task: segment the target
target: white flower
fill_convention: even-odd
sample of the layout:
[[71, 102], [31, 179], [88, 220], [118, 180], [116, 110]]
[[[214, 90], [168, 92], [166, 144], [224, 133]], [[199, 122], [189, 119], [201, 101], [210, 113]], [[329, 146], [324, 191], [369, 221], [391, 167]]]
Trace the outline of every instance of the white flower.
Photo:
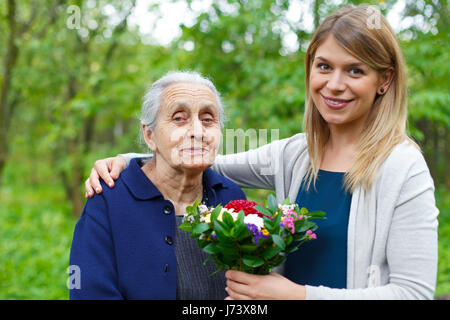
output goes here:
[[235, 210], [232, 208], [228, 209], [226, 208], [222, 208], [218, 216], [217, 220], [222, 221], [223, 217], [222, 217], [224, 212], [228, 212], [232, 217], [234, 221], [236, 221], [238, 216], [238, 213], [233, 211]]
[[201, 203], [198, 207], [200, 213], [202, 213], [202, 214], [208, 211], [208, 209], [206, 205], [202, 204]]
[[278, 207], [285, 215], [288, 211], [293, 210], [294, 210], [296, 206], [296, 204], [285, 205], [279, 204]]
[[246, 224], [253, 224], [257, 226], [259, 231], [264, 225], [264, 220], [256, 214], [250, 214], [246, 216], [245, 215], [244, 222]]

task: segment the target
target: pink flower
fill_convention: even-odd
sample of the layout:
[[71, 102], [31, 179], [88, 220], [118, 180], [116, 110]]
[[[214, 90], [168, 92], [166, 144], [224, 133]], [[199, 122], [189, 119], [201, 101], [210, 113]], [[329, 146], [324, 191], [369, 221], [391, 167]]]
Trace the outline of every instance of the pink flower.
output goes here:
[[306, 237], [312, 239], [317, 239], [317, 235], [310, 230], [309, 229], [306, 233]]
[[289, 229], [289, 228], [291, 229], [290, 231], [293, 235], [295, 232], [295, 228], [294, 221], [295, 221], [293, 217], [289, 215], [286, 215], [283, 219], [283, 225]]
[[297, 213], [296, 212], [292, 210], [288, 210], [286, 214], [286, 216], [290, 216], [293, 215], [296, 219], [297, 217]]

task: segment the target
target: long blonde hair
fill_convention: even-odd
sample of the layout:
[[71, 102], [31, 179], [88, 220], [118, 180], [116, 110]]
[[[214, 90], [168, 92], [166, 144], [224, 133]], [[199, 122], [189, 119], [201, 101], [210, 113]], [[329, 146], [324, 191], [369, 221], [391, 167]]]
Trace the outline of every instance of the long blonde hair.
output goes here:
[[[407, 93], [405, 64], [398, 41], [395, 34], [386, 20], [381, 13], [376, 12], [369, 5], [348, 5], [331, 14], [323, 21], [314, 34], [307, 50], [305, 62], [306, 74], [306, 98], [304, 124], [310, 159], [310, 165], [306, 174], [307, 189], [315, 183], [322, 159], [324, 147], [330, 135], [329, 127], [318, 111], [314, 103], [310, 90], [310, 75], [315, 53], [318, 47], [331, 33], [338, 43], [352, 55], [381, 74], [390, 68], [394, 67], [394, 78], [384, 95], [377, 95], [367, 118], [365, 129], [360, 136], [357, 156], [349, 171], [345, 173], [344, 187], [353, 193], [358, 186], [362, 186], [366, 191], [370, 188], [376, 176], [377, 170], [395, 146], [405, 140], [409, 140], [420, 149], [406, 134], [407, 108]], [[380, 15], [373, 20], [373, 13]]]

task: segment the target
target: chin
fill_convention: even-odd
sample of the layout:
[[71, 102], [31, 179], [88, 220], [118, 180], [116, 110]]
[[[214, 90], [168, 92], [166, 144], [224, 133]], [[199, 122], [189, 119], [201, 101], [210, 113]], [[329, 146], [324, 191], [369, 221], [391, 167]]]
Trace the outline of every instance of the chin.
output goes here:
[[203, 171], [211, 167], [213, 163], [214, 162], [209, 160], [211, 159], [206, 159], [203, 157], [187, 157], [189, 158], [184, 157], [181, 161], [181, 166], [185, 169], [196, 171]]

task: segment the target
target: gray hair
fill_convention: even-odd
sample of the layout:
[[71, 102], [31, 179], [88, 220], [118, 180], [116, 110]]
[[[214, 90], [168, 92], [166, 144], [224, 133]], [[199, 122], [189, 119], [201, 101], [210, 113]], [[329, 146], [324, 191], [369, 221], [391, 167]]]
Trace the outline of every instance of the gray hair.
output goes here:
[[151, 87], [147, 91], [143, 99], [140, 120], [142, 125], [146, 125], [150, 130], [154, 130], [158, 113], [161, 105], [162, 94], [165, 88], [172, 84], [182, 82], [202, 84], [211, 89], [215, 96], [219, 107], [219, 120], [221, 128], [223, 128], [224, 114], [223, 105], [219, 93], [211, 80], [210, 80], [196, 72], [192, 71], [170, 71], [153, 83]]

